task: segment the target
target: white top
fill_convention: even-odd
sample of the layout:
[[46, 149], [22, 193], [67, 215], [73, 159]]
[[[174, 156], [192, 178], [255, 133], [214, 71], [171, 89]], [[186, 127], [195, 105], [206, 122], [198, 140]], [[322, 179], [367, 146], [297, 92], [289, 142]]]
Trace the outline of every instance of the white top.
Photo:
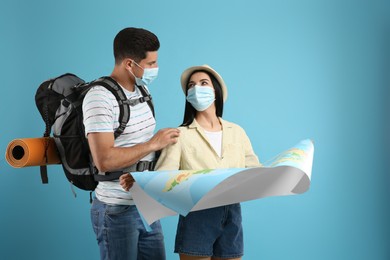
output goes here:
[[219, 157], [221, 157], [222, 151], [222, 131], [214, 132], [204, 131], [207, 137], [210, 144], [213, 148]]
[[[86, 135], [93, 132], [113, 132], [119, 127], [119, 105], [113, 94], [108, 90], [101, 86], [95, 86], [87, 93], [83, 102], [83, 111], [85, 131]], [[117, 147], [130, 147], [147, 141], [151, 139], [154, 133], [156, 123], [149, 105], [145, 102], [130, 107], [130, 118], [124, 131], [115, 141], [114, 145]], [[108, 181], [100, 182], [95, 190], [96, 197], [101, 201], [109, 204], [130, 205], [134, 204], [131, 193], [123, 190], [118, 180], [114, 181]], [[136, 99], [142, 96], [137, 86], [134, 93], [122, 88], [128, 99]], [[152, 153], [141, 159], [145, 161], [153, 161], [156, 154]]]

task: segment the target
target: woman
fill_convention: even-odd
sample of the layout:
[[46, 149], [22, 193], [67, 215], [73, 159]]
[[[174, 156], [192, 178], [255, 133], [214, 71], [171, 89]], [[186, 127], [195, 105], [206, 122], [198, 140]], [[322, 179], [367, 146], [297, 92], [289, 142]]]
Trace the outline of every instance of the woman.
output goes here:
[[[222, 119], [223, 105], [227, 97], [227, 88], [221, 76], [213, 69], [207, 65], [190, 67], [181, 74], [181, 85], [186, 96], [186, 103], [183, 123], [180, 128], [180, 136], [177, 143], [166, 147], [162, 152], [156, 166], [156, 170], [196, 170], [218, 168], [233, 168], [256, 167], [260, 166], [259, 160], [253, 151], [250, 141], [242, 127]], [[243, 234], [241, 222], [241, 212], [240, 203], [192, 212], [185, 217], [180, 215], [177, 230], [175, 248], [175, 252], [180, 254], [180, 259], [241, 259], [243, 252]]]

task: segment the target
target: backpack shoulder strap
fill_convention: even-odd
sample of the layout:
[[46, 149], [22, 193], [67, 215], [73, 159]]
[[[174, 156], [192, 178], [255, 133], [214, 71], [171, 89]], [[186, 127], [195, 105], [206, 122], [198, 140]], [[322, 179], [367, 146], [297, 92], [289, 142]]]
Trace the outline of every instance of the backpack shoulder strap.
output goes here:
[[128, 105], [125, 103], [127, 103], [127, 99], [126, 95], [122, 89], [116, 81], [110, 77], [102, 77], [92, 82], [91, 81], [90, 86], [98, 86], [96, 85], [102, 86], [109, 90], [115, 97], [118, 102], [119, 106], [120, 113], [119, 114], [119, 126], [114, 133], [115, 140], [119, 135], [123, 133], [130, 118], [130, 109]]
[[147, 89], [143, 86], [141, 85], [137, 85], [137, 86], [141, 92], [142, 95], [149, 106], [152, 112], [153, 116], [154, 118], [155, 116], [154, 105], [152, 101], [152, 97], [151, 96]]

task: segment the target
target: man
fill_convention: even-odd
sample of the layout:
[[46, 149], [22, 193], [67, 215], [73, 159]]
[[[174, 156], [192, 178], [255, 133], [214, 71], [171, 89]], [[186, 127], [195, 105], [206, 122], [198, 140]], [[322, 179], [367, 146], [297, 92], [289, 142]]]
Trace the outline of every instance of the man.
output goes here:
[[[154, 134], [156, 124], [151, 108], [146, 101], [130, 106], [130, 119], [123, 133], [116, 140], [113, 133], [118, 126], [119, 110], [118, 103], [113, 94], [102, 86], [95, 86], [88, 92], [83, 102], [84, 124], [93, 160], [100, 173], [123, 170], [124, 174], [135, 170], [138, 162], [150, 162], [155, 161], [155, 152], [169, 145], [177, 142], [179, 131], [174, 128], [163, 129]], [[152, 224], [150, 233], [146, 231], [140, 216], [132, 200], [131, 193], [122, 189], [117, 179], [113, 181], [100, 181], [95, 191], [95, 197], [91, 209], [91, 219], [100, 250], [101, 259], [117, 259], [122, 260], [129, 259], [165, 259], [164, 241], [161, 226], [158, 221]], [[114, 49], [115, 65], [111, 76], [123, 89], [129, 100], [139, 100], [143, 96], [138, 86], [140, 85], [147, 86], [157, 76], [158, 70], [157, 58], [160, 44], [158, 38], [152, 33], [146, 30], [138, 28], [125, 28], [118, 33], [114, 40]]]

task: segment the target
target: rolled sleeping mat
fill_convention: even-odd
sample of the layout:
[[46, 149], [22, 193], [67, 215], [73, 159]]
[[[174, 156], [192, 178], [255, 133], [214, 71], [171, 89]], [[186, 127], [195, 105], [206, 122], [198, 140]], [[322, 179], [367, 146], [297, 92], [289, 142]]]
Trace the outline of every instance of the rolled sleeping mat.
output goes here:
[[8, 163], [13, 167], [18, 168], [32, 166], [38, 166], [56, 164], [60, 164], [60, 157], [59, 157], [54, 139], [50, 137], [43, 137], [39, 138], [31, 138], [15, 139], [10, 142], [7, 147], [6, 152], [6, 159]]

